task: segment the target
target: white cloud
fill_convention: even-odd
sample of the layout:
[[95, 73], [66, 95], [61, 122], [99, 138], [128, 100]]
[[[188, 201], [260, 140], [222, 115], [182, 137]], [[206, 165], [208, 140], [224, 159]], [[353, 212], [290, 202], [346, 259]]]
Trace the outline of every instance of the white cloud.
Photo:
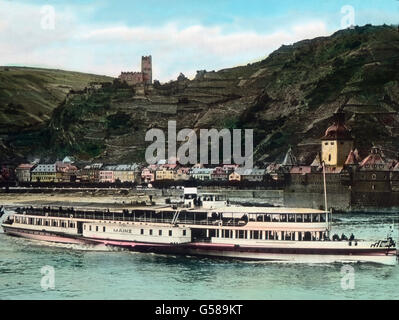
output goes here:
[[244, 52], [255, 51], [261, 54], [268, 52], [276, 48], [282, 44], [289, 44], [304, 39], [311, 38], [322, 35], [327, 35], [326, 25], [320, 21], [316, 21], [302, 25], [298, 25], [286, 30], [283, 30], [269, 34], [261, 34], [251, 31], [247, 31], [231, 33], [224, 33], [221, 27], [208, 27], [196, 25], [181, 29], [177, 28], [176, 24], [169, 24], [163, 27], [155, 28], [143, 27], [129, 28], [125, 26], [96, 29], [80, 36], [81, 40], [103, 42], [135, 41], [138, 44], [145, 45], [157, 43], [160, 47], [176, 48], [177, 53], [182, 48], [190, 48], [211, 54], [219, 55], [223, 54], [234, 55], [238, 55]]
[[121, 70], [134, 70], [139, 68], [141, 55], [153, 54], [154, 78], [166, 81], [177, 76], [181, 71], [190, 77], [194, 76], [194, 70], [204, 69], [215, 70], [246, 63], [265, 56], [284, 44], [290, 44], [300, 40], [327, 35], [328, 31], [324, 22], [318, 20], [290, 27], [282, 27], [279, 31], [268, 33], [258, 33], [254, 31], [238, 30], [236, 25], [233, 32], [228, 32], [228, 26], [211, 27], [198, 24], [182, 28], [176, 23], [170, 23], [160, 27], [151, 27], [147, 26], [133, 27], [117, 24], [111, 26], [91, 25], [80, 22], [73, 7], [63, 11], [56, 11], [55, 30], [42, 30], [41, 25], [42, 14], [39, 6], [0, 1], [0, 64], [38, 65], [87, 72], [117, 76]]

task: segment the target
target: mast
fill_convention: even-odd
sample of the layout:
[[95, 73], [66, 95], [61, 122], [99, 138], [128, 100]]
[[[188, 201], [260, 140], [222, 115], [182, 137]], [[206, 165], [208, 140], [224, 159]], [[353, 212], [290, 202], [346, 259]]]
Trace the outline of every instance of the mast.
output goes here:
[[326, 215], [327, 222], [328, 228], [329, 233], [330, 231], [330, 221], [328, 211], [327, 193], [326, 178], [325, 163], [326, 162], [322, 161], [323, 174], [324, 192], [325, 211]]

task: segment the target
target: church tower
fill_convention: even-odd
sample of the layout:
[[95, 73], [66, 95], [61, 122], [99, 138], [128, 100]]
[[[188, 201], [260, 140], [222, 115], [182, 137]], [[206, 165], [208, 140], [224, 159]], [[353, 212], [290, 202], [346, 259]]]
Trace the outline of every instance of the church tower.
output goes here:
[[327, 166], [332, 166], [342, 168], [344, 165], [349, 153], [350, 153], [353, 148], [353, 139], [348, 129], [345, 125], [345, 114], [339, 110], [334, 116], [334, 121], [333, 125], [326, 130], [325, 135], [321, 138], [322, 142], [322, 161], [324, 161]]
[[143, 56], [142, 58], [142, 62], [141, 66], [142, 68], [143, 80], [145, 84], [152, 84], [152, 57], [151, 55], [149, 56]]

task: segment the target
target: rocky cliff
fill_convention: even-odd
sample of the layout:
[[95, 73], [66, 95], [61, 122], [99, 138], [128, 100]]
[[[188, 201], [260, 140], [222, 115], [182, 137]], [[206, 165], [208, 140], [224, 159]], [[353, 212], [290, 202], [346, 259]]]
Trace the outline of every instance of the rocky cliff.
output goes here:
[[347, 116], [347, 124], [351, 128], [361, 153], [365, 154], [373, 143], [383, 145], [386, 155], [394, 157], [399, 150], [399, 84], [399, 33], [397, 28], [386, 26], [366, 26], [336, 32], [331, 36], [302, 41], [289, 46], [283, 46], [274, 52], [265, 60], [244, 66], [212, 72], [199, 72], [194, 80], [183, 79], [163, 85], [156, 84], [148, 88], [131, 88], [116, 81], [97, 90], [89, 89], [69, 94], [65, 100], [54, 110], [50, 119], [38, 130], [29, 130], [22, 134], [10, 134], [2, 145], [11, 154], [29, 155], [46, 154], [50, 159], [71, 154], [83, 160], [99, 160], [107, 162], [142, 161], [147, 144], [144, 140], [145, 132], [151, 128], [167, 129], [167, 120], [176, 120], [178, 128], [253, 128], [255, 137], [255, 158], [260, 163], [280, 159], [291, 145], [299, 159], [304, 162], [310, 162], [320, 147], [319, 139], [331, 121], [334, 111], [342, 107]]

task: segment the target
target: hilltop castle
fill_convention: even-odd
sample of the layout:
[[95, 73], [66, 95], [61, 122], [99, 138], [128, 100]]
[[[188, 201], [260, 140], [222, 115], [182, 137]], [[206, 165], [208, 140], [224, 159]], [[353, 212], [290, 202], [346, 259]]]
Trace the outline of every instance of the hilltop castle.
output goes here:
[[142, 57], [141, 68], [141, 72], [121, 72], [121, 74], [119, 77], [120, 80], [125, 82], [130, 85], [147, 84], [152, 84], [152, 59], [151, 55], [149, 56], [144, 56]]

